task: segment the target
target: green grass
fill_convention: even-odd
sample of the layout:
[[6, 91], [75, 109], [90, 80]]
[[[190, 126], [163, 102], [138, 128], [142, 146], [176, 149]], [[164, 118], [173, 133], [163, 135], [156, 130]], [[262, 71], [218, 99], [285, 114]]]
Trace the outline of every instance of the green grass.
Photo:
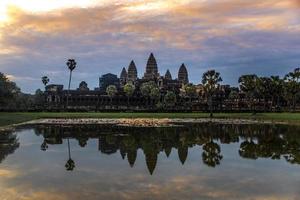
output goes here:
[[[62, 113], [42, 112], [38, 113], [18, 112], [16, 113], [0, 113], [0, 126], [5, 126], [24, 122], [36, 119], [49, 118], [205, 118], [209, 117], [209, 113], [66, 113], [68, 112]], [[250, 113], [215, 113], [214, 116], [216, 118], [229, 118], [252, 119], [267, 120], [282, 121], [286, 121], [294, 123], [300, 123], [300, 113], [259, 113], [254, 116]]]

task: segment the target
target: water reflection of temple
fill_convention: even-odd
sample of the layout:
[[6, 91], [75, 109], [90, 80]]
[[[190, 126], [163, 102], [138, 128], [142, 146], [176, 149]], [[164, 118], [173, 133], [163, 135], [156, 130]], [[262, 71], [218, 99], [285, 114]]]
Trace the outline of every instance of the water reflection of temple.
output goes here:
[[241, 158], [252, 159], [264, 158], [279, 159], [284, 159], [288, 162], [294, 164], [300, 164], [300, 135], [295, 134], [299, 128], [291, 126], [275, 125], [242, 125], [200, 124], [195, 124], [187, 127], [165, 128], [139, 128], [127, 127], [105, 126], [73, 126], [69, 127], [57, 126], [39, 126], [35, 128], [36, 134], [43, 136], [44, 141], [47, 145], [62, 144], [65, 139], [70, 138], [76, 139], [81, 147], [85, 147], [89, 139], [98, 139], [98, 148], [101, 153], [111, 155], [119, 152], [122, 159], [126, 159], [131, 167], [134, 167], [138, 150], [142, 151], [145, 157], [145, 162], [151, 175], [155, 170], [159, 153], [164, 152], [168, 158], [172, 151], [177, 152], [180, 163], [184, 164], [188, 158], [189, 147], [200, 146], [199, 151], [202, 151], [202, 160], [204, 164], [210, 167], [215, 167], [220, 164], [223, 158], [221, 148], [222, 144], [239, 143], [240, 147], [237, 150]]

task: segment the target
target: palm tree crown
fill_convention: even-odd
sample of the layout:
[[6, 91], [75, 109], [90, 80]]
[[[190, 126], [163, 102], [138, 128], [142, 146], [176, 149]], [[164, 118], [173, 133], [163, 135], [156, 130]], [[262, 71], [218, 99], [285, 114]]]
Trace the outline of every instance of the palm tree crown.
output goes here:
[[207, 92], [211, 93], [212, 92], [218, 87], [220, 81], [221, 83], [222, 79], [219, 72], [217, 72], [214, 70], [208, 70], [208, 71], [204, 73], [202, 79], [202, 83], [204, 86]]
[[42, 82], [45, 86], [49, 83], [50, 79], [46, 76], [43, 76], [42, 78]]
[[77, 64], [75, 60], [73, 59], [68, 59], [67, 63], [66, 64], [68, 67], [70, 71], [72, 71], [76, 68], [76, 64]]

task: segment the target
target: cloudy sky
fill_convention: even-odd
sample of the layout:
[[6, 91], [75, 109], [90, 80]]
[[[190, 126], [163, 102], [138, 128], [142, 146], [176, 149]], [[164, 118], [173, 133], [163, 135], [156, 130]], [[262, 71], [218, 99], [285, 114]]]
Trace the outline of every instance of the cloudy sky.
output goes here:
[[236, 85], [239, 75], [249, 73], [256, 73], [260, 75], [283, 75], [296, 67], [300, 67], [300, 0], [149, 0], [42, 0], [0, 0], [0, 71], [8, 75], [11, 80], [16, 81], [24, 92], [33, 92], [38, 88], [42, 88], [40, 77], [46, 75], [51, 79], [51, 83], [57, 83], [67, 85], [68, 73], [65, 63], [68, 58], [76, 58], [78, 65], [74, 72], [73, 88], [77, 87], [81, 80], [85, 80], [91, 88], [97, 87], [99, 76], [105, 73], [111, 72], [119, 75], [123, 67], [127, 67], [132, 59], [136, 61], [139, 77], [143, 75], [148, 56], [152, 51], [157, 59], [160, 73], [164, 74], [168, 68], [176, 78], [179, 65], [184, 62], [188, 68], [190, 80], [195, 83], [199, 83], [203, 72], [209, 69], [213, 68], [220, 72], [225, 83]]

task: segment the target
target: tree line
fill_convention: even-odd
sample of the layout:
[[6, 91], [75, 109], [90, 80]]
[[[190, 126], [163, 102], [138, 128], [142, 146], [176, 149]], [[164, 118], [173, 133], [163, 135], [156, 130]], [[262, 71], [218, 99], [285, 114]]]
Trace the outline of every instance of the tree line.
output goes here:
[[[222, 78], [219, 72], [213, 70], [209, 70], [202, 75], [202, 84], [196, 85], [190, 83], [182, 86], [179, 93], [172, 91], [167, 91], [162, 93], [157, 85], [153, 80], [142, 84], [138, 89], [142, 97], [150, 100], [146, 102], [152, 102], [152, 104], [145, 106], [152, 108], [154, 106], [158, 108], [171, 108], [183, 102], [187, 109], [193, 110], [192, 105], [203, 101], [207, 106], [211, 117], [214, 110], [222, 111], [221, 107], [223, 106], [224, 102], [230, 103], [234, 103], [241, 107], [251, 111], [255, 114], [260, 105], [260, 111], [284, 111], [282, 110], [296, 111], [296, 107], [300, 100], [300, 84], [299, 80], [300, 76], [300, 69], [297, 68], [282, 78], [278, 76], [260, 77], [254, 74], [243, 75], [238, 78], [239, 87], [231, 87], [227, 85], [222, 87]], [[134, 85], [129, 82], [124, 86], [123, 91], [128, 98], [128, 99], [134, 95], [136, 89]], [[112, 99], [119, 92], [115, 85], [109, 85], [106, 90], [107, 95]]]
[[[229, 106], [237, 108], [233, 111], [251, 111], [255, 114], [258, 111], [296, 111], [298, 105], [300, 101], [300, 69], [297, 68], [288, 73], [283, 77], [278, 76], [262, 77], [252, 74], [243, 75], [238, 78], [239, 87], [233, 87], [226, 85], [222, 85], [222, 78], [220, 73], [214, 70], [209, 70], [202, 74], [201, 84], [197, 85], [190, 83], [182, 86], [179, 91], [169, 90], [163, 92], [155, 81], [146, 82], [137, 87], [133, 83], [129, 82], [123, 87], [121, 92], [115, 85], [109, 85], [106, 89], [106, 94], [110, 99], [110, 103], [113, 104], [113, 98], [118, 95], [125, 95], [127, 98], [127, 104], [130, 105], [130, 100], [133, 96], [138, 95], [147, 100], [145, 107], [151, 110], [174, 110], [175, 108], [182, 107], [186, 110], [194, 111], [196, 106], [201, 104], [202, 110], [210, 112], [211, 117], [214, 111], [227, 111]], [[43, 110], [46, 101], [45, 92], [40, 89], [36, 90], [35, 95], [26, 94], [22, 93], [20, 89], [15, 83], [11, 81], [2, 73], [0, 73], [0, 110], [11, 110], [15, 111], [30, 110]], [[77, 65], [75, 59], [69, 59], [66, 64], [70, 72], [68, 92], [70, 91], [70, 87], [72, 74]], [[41, 81], [46, 88], [50, 80], [47, 76], [42, 76]], [[67, 95], [67, 106], [68, 100], [69, 95]], [[224, 106], [227, 109], [223, 110]]]

